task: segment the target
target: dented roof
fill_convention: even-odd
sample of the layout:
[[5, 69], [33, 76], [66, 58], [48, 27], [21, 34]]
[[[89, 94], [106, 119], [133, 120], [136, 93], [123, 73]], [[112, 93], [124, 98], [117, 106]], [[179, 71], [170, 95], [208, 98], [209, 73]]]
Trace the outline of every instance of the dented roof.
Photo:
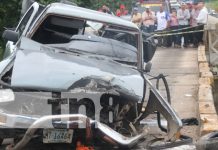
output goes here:
[[103, 22], [120, 26], [125, 26], [133, 30], [138, 31], [139, 31], [139, 29], [136, 25], [129, 21], [127, 21], [118, 17], [108, 14], [92, 10], [76, 6], [60, 3], [52, 3], [47, 9], [46, 13], [49, 14], [49, 13], [73, 17], [84, 19], [91, 20], [99, 22]]

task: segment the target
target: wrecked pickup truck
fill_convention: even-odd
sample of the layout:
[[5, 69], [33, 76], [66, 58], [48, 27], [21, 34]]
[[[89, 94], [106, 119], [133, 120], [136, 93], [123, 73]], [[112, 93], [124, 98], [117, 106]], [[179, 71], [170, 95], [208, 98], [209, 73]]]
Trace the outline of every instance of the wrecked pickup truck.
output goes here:
[[34, 3], [22, 18], [15, 31], [7, 30], [3, 33], [3, 38], [8, 40], [3, 61], [0, 62], [0, 139], [7, 145], [7, 149], [15, 150], [26, 149], [75, 149], [82, 146], [93, 147], [101, 146], [105, 145], [109, 148], [126, 147], [131, 148], [147, 137], [146, 126], [141, 125], [141, 121], [154, 112], [159, 112], [167, 121], [167, 135], [164, 141], [173, 142], [179, 138], [179, 132], [182, 126], [182, 122], [166, 100], [161, 96], [159, 92], [152, 84], [148, 78], [149, 65], [155, 51], [155, 46], [148, 42], [137, 27], [132, 23], [110, 15], [79, 7], [60, 3], [53, 3], [45, 7], [41, 6], [37, 3]]

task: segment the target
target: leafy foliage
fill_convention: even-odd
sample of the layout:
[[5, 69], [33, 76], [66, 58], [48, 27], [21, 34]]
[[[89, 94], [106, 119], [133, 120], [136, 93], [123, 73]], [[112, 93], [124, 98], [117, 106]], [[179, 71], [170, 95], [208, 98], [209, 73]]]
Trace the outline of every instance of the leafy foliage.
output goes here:
[[217, 11], [216, 12], [218, 11], [218, 1], [216, 0], [208, 0], [206, 4], [208, 8], [211, 8]]
[[[0, 35], [2, 35], [3, 30], [4, 32], [4, 27], [12, 28], [15, 27], [15, 26], [18, 21], [20, 17], [21, 3], [21, 1], [19, 0], [1, 0], [0, 3]], [[5, 45], [2, 39], [0, 41], [0, 59], [1, 59], [3, 51], [2, 49], [4, 49], [4, 45]]]

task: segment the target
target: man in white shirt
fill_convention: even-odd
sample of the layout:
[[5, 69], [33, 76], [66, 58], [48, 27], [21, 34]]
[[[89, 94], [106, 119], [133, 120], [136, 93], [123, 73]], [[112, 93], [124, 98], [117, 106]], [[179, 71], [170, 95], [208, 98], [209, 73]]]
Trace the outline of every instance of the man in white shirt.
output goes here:
[[[196, 31], [198, 30], [198, 26], [196, 18], [197, 18], [199, 14], [198, 3], [193, 3], [192, 8], [191, 14], [190, 25], [192, 28], [191, 27], [190, 31]], [[195, 33], [190, 34], [192, 35], [191, 38], [190, 37], [192, 44], [193, 42], [193, 47], [197, 48], [199, 43], [199, 36], [198, 38], [199, 33], [197, 32]]]
[[[168, 25], [168, 21], [170, 20], [169, 15], [168, 13], [164, 11], [164, 7], [162, 4], [160, 7], [160, 11], [158, 11], [156, 15], [157, 21], [157, 31], [163, 31], [167, 29]], [[166, 47], [167, 45], [167, 37], [158, 37], [158, 46], [161, 46]]]
[[[183, 2], [181, 3], [181, 7], [177, 12], [177, 16], [179, 24], [179, 29], [190, 27], [189, 26], [190, 13], [189, 10], [187, 8], [185, 3]], [[179, 34], [179, 43], [181, 46], [181, 40], [182, 36], [184, 37], [184, 45], [182, 46], [187, 47], [189, 43], [189, 36], [191, 35], [187, 34], [184, 34], [182, 35], [180, 36]], [[189, 30], [182, 30], [184, 32]]]
[[[208, 18], [208, 11], [206, 7], [205, 6], [204, 2], [203, 1], [199, 1], [201, 2], [198, 2], [198, 8], [200, 12], [199, 13], [198, 17], [196, 18], [198, 25], [199, 25], [198, 30], [202, 30], [204, 29], [204, 25], [206, 25]], [[199, 36], [199, 42], [202, 43], [203, 43], [203, 32], [199, 32], [198, 38]]]
[[208, 11], [206, 7], [205, 6], [204, 2], [199, 2], [198, 4], [198, 8], [200, 11], [198, 17], [196, 19], [198, 24], [204, 24], [204, 26], [207, 22], [208, 16]]

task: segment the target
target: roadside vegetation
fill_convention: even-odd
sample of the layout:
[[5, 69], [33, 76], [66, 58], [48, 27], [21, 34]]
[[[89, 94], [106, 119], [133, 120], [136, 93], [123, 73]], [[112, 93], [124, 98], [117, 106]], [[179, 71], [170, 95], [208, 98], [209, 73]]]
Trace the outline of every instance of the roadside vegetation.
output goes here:
[[210, 1], [206, 3], [207, 7], [207, 8], [211, 8], [215, 10], [217, 13], [218, 11], [218, 1], [216, 0], [208, 0]]
[[[0, 5], [0, 35], [1, 37], [3, 30], [4, 32], [4, 27], [11, 28], [13, 28], [18, 21], [20, 16], [21, 2], [16, 0], [1, 0]], [[4, 46], [5, 45], [3, 40], [4, 39], [0, 38], [0, 60], [2, 57]]]

